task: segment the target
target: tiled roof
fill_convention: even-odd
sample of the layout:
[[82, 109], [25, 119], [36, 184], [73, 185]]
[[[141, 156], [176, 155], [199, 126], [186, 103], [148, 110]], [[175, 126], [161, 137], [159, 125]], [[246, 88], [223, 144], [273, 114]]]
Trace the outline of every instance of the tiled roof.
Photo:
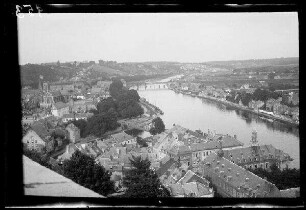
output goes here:
[[259, 145], [261, 146], [252, 147], [238, 148], [230, 150], [225, 150], [224, 153], [224, 157], [231, 160], [237, 161], [242, 159], [246, 159], [248, 163], [249, 161], [250, 163], [249, 158], [257, 157], [264, 158], [269, 158], [269, 155], [272, 155], [273, 158], [279, 157], [280, 159], [280, 161], [288, 160], [289, 159], [289, 155], [281, 150], [277, 149], [271, 145]]
[[182, 184], [187, 183], [190, 179], [195, 173], [190, 170], [189, 169], [186, 173], [178, 182]]
[[282, 197], [291, 198], [301, 197], [300, 196], [300, 188], [289, 188], [291, 189], [281, 190], [280, 190]]
[[122, 133], [113, 134], [112, 136], [118, 143], [122, 143], [121, 142], [129, 140], [134, 139], [134, 137], [129, 135], [124, 132], [120, 132]]
[[62, 102], [58, 102], [52, 105], [57, 109], [61, 109], [70, 106], [67, 104]]
[[182, 186], [183, 185], [177, 184], [173, 184], [169, 185], [169, 187], [173, 196], [182, 195], [184, 195], [184, 190]]
[[243, 188], [249, 191], [249, 189], [257, 194], [257, 197], [280, 197], [281, 195], [279, 189], [273, 184], [261, 178], [247, 170], [235, 164], [228, 160], [223, 157], [219, 157], [216, 153], [212, 153], [211, 155], [207, 157], [204, 161], [201, 162], [201, 166], [204, 171], [209, 171], [211, 176], [218, 176], [226, 182], [233, 186], [237, 188]]
[[196, 196], [198, 194], [198, 190], [196, 182], [189, 182], [191, 183], [186, 183], [182, 185], [182, 187], [184, 191], [185, 194], [188, 195], [191, 193], [195, 193]]
[[54, 97], [61, 96], [61, 92], [59, 91], [53, 91], [49, 93]]
[[197, 185], [199, 196], [208, 195], [212, 193], [210, 190], [211, 189], [207, 187], [202, 184], [197, 182]]
[[189, 183], [182, 184], [175, 183], [177, 184], [170, 184], [169, 187], [173, 196], [177, 196], [181, 195], [182, 196], [186, 196], [190, 194], [190, 193], [194, 193], [194, 197], [199, 197], [204, 195], [208, 195], [212, 193], [208, 190], [210, 189], [201, 184], [196, 182], [191, 182]]
[[[195, 152], [196, 151], [208, 150], [212, 150], [220, 148], [220, 144], [219, 141], [213, 140], [214, 141], [209, 141], [190, 145], [191, 151]], [[222, 148], [229, 148], [234, 147], [243, 146], [243, 143], [242, 143], [236, 139], [232, 137], [226, 135], [222, 137]], [[217, 137], [220, 138], [220, 137], [221, 136]]]
[[39, 122], [34, 122], [31, 126], [32, 130], [35, 131], [36, 134], [44, 140], [45, 140], [46, 137], [51, 135], [51, 133], [48, 129], [43, 123]]
[[183, 146], [179, 146], [178, 149], [178, 154], [185, 154], [191, 152], [191, 147], [185, 146], [187, 145], [181, 145]]
[[165, 131], [166, 133], [170, 133], [175, 132], [179, 134], [180, 132], [180, 134], [184, 134], [188, 129], [185, 128], [181, 126], [176, 124], [176, 125], [171, 128], [171, 129]]
[[68, 152], [66, 149], [65, 153], [61, 154], [63, 155], [58, 156], [58, 159], [64, 160], [69, 159], [71, 158], [74, 152], [78, 150], [78, 149], [73, 143], [69, 143], [71, 144], [67, 145], [68, 149]]
[[73, 123], [69, 123], [71, 124], [67, 125], [66, 129], [70, 129], [76, 131], [80, 130], [78, 129], [80, 128], [76, 127]]
[[172, 165], [176, 163], [176, 162], [175, 160], [171, 158], [171, 159], [164, 164], [160, 164], [160, 166], [158, 170], [156, 172], [159, 177], [161, 176], [168, 171], [168, 170]]
[[71, 119], [69, 118], [74, 118], [74, 114], [72, 113], [68, 113], [70, 114], [65, 114], [61, 117], [64, 119], [67, 118]]

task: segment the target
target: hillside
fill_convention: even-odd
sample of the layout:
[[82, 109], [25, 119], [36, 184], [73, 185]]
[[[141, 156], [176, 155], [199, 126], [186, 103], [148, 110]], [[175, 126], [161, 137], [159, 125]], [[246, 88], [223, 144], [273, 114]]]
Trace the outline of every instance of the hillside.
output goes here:
[[88, 68], [94, 71], [100, 72], [101, 73], [105, 73], [111, 75], [117, 75], [124, 76], [128, 74], [119, 70], [114, 69], [106, 66], [103, 66], [96, 64]]
[[49, 81], [52, 82], [60, 80], [61, 78], [64, 79], [70, 78], [74, 75], [76, 70], [72, 68], [64, 67], [50, 66], [34, 64], [28, 64], [20, 66], [21, 82], [23, 86], [30, 86], [34, 88], [38, 88], [38, 84], [39, 76], [42, 75], [45, 81]]
[[281, 58], [265, 59], [261, 59], [241, 60], [221, 61], [214, 61], [202, 63], [204, 64], [216, 67], [227, 68], [233, 69], [244, 68], [258, 67], [267, 66], [289, 65], [295, 64], [293, 65], [299, 65], [299, 58], [297, 57], [290, 57], [288, 58]]

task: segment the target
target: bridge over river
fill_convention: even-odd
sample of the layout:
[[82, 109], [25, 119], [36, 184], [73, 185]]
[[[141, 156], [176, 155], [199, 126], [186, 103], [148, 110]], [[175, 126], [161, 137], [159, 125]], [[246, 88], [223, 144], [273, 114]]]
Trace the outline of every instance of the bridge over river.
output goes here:
[[169, 89], [169, 83], [167, 82], [157, 82], [153, 83], [141, 83], [131, 84], [129, 87], [129, 89], [140, 90], [156, 90], [160, 89], [162, 90]]

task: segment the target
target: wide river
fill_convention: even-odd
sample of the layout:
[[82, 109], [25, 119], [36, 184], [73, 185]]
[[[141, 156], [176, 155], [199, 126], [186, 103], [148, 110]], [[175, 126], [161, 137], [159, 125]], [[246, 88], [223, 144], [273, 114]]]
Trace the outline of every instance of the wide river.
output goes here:
[[165, 113], [161, 117], [164, 122], [167, 129], [171, 128], [173, 124], [178, 124], [186, 128], [193, 130], [199, 129], [207, 133], [208, 129], [219, 134], [224, 134], [237, 135], [238, 140], [244, 143], [244, 146], [249, 146], [252, 132], [255, 129], [257, 133], [259, 144], [271, 144], [275, 147], [282, 150], [290, 155], [294, 160], [291, 165], [291, 167], [300, 168], [299, 132], [299, 128], [288, 125], [278, 122], [270, 122], [260, 118], [256, 115], [251, 113], [226, 107], [216, 102], [177, 93], [171, 90], [145, 90], [143, 91], [138, 91], [139, 95], [160, 108]]

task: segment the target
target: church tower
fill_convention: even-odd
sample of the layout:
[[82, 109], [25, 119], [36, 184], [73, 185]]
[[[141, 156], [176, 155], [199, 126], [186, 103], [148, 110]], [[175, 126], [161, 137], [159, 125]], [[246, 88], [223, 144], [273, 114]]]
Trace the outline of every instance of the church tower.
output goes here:
[[252, 147], [260, 146], [259, 145], [257, 138], [257, 131], [255, 130], [253, 130], [250, 143]]
[[220, 146], [220, 147], [218, 151], [217, 150], [217, 155], [220, 159], [221, 158], [225, 155], [224, 154], [222, 142], [222, 140], [220, 137], [218, 141]]
[[42, 91], [43, 89], [42, 85], [43, 77], [41, 74], [39, 77], [38, 86], [38, 90]]
[[47, 82], [44, 82], [43, 85], [43, 90], [45, 93], [49, 92], [49, 87]]

